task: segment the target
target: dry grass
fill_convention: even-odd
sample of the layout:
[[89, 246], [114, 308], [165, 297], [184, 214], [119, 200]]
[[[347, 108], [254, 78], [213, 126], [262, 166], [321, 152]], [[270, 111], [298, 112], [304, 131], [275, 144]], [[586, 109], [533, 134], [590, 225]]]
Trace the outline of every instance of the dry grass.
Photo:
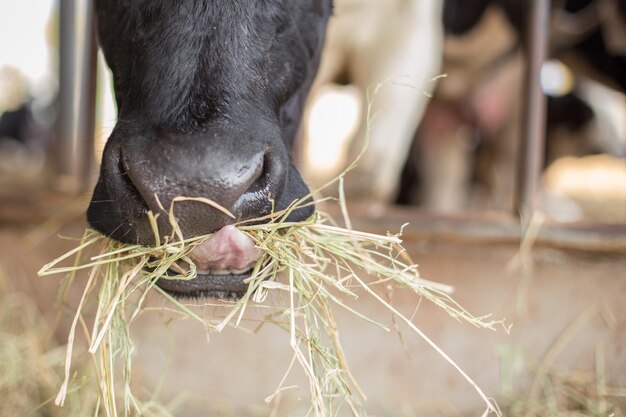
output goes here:
[[[503, 391], [511, 401], [505, 415], [512, 417], [624, 417], [625, 413], [626, 389], [609, 386], [604, 344], [603, 340], [597, 340], [594, 361], [591, 365], [594, 371], [586, 371], [565, 369], [557, 363], [558, 357], [567, 350], [577, 335], [595, 318], [602, 318], [610, 327], [614, 321], [613, 314], [600, 304], [593, 304], [578, 315], [560, 334], [546, 352], [540, 362], [529, 360], [512, 349], [504, 349], [501, 356], [504, 361], [502, 369], [506, 369], [508, 376], [503, 375], [503, 380], [509, 388]], [[519, 380], [531, 379], [532, 383], [526, 393], [514, 393], [511, 389], [513, 372], [511, 368], [513, 363], [526, 363], [525, 369], [514, 377]]]
[[[485, 414], [501, 415], [496, 404], [483, 393], [470, 377], [408, 318], [380, 295], [392, 285], [414, 292], [417, 298], [431, 301], [456, 319], [480, 327], [492, 329], [501, 322], [474, 316], [465, 310], [450, 297], [451, 287], [420, 279], [416, 266], [401, 245], [401, 234], [379, 235], [352, 230], [343, 195], [343, 175], [355, 165], [356, 161], [340, 176], [330, 183], [339, 183], [339, 201], [345, 227], [338, 226], [327, 216], [319, 212], [305, 222], [291, 223], [285, 220], [292, 211], [305, 206], [312, 193], [283, 210], [262, 218], [236, 223], [237, 227], [251, 238], [263, 254], [254, 268], [246, 294], [237, 301], [222, 300], [223, 316], [203, 317], [195, 307], [175, 299], [155, 285], [158, 279], [188, 280], [196, 277], [196, 269], [190, 257], [193, 248], [211, 236], [204, 236], [187, 239], [182, 235], [174, 213], [174, 205], [191, 199], [178, 197], [168, 209], [149, 216], [155, 237], [156, 246], [122, 245], [88, 230], [77, 248], [42, 268], [40, 275], [67, 273], [64, 287], [84, 285], [83, 295], [77, 308], [68, 342], [64, 383], [55, 401], [61, 405], [68, 396], [74, 342], [79, 333], [85, 337], [94, 360], [103, 413], [107, 417], [145, 415], [145, 405], [132, 393], [131, 384], [133, 346], [129, 328], [142, 312], [147, 294], [157, 292], [171, 302], [173, 310], [200, 323], [209, 332], [219, 332], [228, 326], [237, 327], [245, 320], [245, 311], [251, 306], [266, 309], [265, 321], [285, 329], [294, 356], [286, 373], [297, 363], [308, 377], [311, 400], [310, 414], [321, 417], [334, 416], [344, 412], [360, 417], [366, 415], [361, 403], [365, 396], [351, 374], [341, 347], [339, 334], [333, 314], [333, 308], [344, 309], [364, 320], [388, 330], [387, 326], [362, 314], [348, 305], [351, 300], [368, 296], [383, 305], [401, 322], [433, 348], [463, 376], [485, 402]], [[173, 230], [169, 236], [159, 236], [157, 216], [167, 216]], [[93, 325], [88, 325], [85, 306], [97, 297], [97, 306]], [[163, 276], [174, 265], [186, 264], [184, 275]], [[223, 212], [228, 211], [209, 199], [193, 198]], [[284, 388], [284, 379], [267, 401], [273, 401]], [[79, 284], [77, 271], [88, 271], [85, 283]], [[73, 257], [75, 262], [69, 266], [59, 266]], [[367, 117], [371, 124], [371, 99]], [[95, 249], [97, 255], [86, 255]]]
[[[247, 292], [240, 300], [220, 302], [225, 311], [224, 317], [201, 317], [192, 306], [173, 298], [154, 284], [159, 279], [192, 279], [197, 275], [189, 254], [194, 248], [210, 236], [185, 239], [181, 236], [171, 207], [168, 213], [174, 230], [171, 236], [159, 237], [156, 225], [156, 216], [150, 216], [158, 244], [154, 247], [118, 244], [92, 231], [87, 231], [81, 244], [73, 251], [45, 266], [40, 274], [67, 273], [65, 288], [75, 283], [77, 271], [84, 269], [89, 271], [82, 299], [79, 304], [70, 335], [67, 355], [66, 382], [57, 398], [57, 404], [63, 404], [71, 371], [72, 348], [77, 331], [81, 330], [88, 342], [89, 352], [96, 356], [96, 372], [102, 396], [102, 404], [107, 416], [130, 415], [140, 412], [143, 406], [130, 389], [133, 347], [129, 331], [131, 324], [140, 314], [148, 293], [156, 291], [171, 302], [176, 310], [200, 323], [210, 332], [219, 332], [228, 326], [238, 327], [244, 319], [246, 309], [251, 305], [267, 308], [266, 321], [287, 330], [294, 355], [290, 368], [296, 363], [302, 367], [309, 381], [313, 413], [319, 416], [334, 416], [340, 407], [346, 407], [355, 416], [366, 415], [360, 403], [364, 396], [351, 374], [340, 344], [338, 330], [333, 316], [332, 305], [347, 310], [362, 319], [389, 330], [386, 325], [369, 318], [350, 307], [348, 301], [368, 296], [380, 303], [435, 349], [460, 372], [485, 400], [487, 411], [498, 413], [497, 408], [465, 373], [416, 326], [380, 295], [389, 285], [397, 286], [414, 292], [419, 298], [433, 302], [453, 317], [479, 327], [491, 328], [500, 323], [484, 317], [475, 317], [465, 310], [450, 297], [451, 287], [420, 279], [416, 266], [401, 245], [400, 234], [386, 236], [360, 232], [337, 226], [325, 215], [318, 213], [305, 222], [289, 223], [283, 219], [305, 202], [301, 201], [286, 210], [267, 217], [264, 224], [254, 224], [258, 220], [239, 223], [238, 228], [249, 235], [263, 254], [254, 269]], [[93, 326], [89, 329], [84, 316], [84, 305], [97, 294], [98, 304]], [[173, 264], [188, 264], [185, 275], [163, 277]], [[100, 245], [100, 253], [89, 258], [84, 257], [86, 249]], [[116, 392], [116, 375], [120, 366], [124, 389]], [[283, 293], [284, 297], [272, 297], [274, 301], [287, 300], [283, 303], [267, 304], [268, 296], [273, 293]], [[74, 265], [67, 267], [57, 267], [59, 263], [76, 255]], [[268, 401], [284, 389], [282, 382]]]
[[[0, 267], [0, 417], [31, 416], [59, 417], [64, 416], [92, 416], [97, 406], [98, 396], [93, 386], [88, 388], [88, 371], [80, 378], [72, 378], [69, 382], [68, 391], [75, 395], [71, 395], [66, 407], [61, 409], [54, 405], [54, 399], [59, 387], [63, 382], [63, 365], [66, 348], [55, 343], [52, 337], [52, 330], [30, 297], [9, 288], [9, 280]], [[76, 368], [82, 368], [81, 359], [76, 359]]]
[[596, 355], [595, 372], [577, 371], [561, 368], [555, 365], [547, 367], [544, 362], [529, 369], [529, 374], [534, 375], [536, 381], [528, 395], [510, 395], [511, 400], [505, 414], [510, 417], [626, 417], [626, 389], [610, 387], [607, 383], [606, 368], [603, 348], [598, 344]]

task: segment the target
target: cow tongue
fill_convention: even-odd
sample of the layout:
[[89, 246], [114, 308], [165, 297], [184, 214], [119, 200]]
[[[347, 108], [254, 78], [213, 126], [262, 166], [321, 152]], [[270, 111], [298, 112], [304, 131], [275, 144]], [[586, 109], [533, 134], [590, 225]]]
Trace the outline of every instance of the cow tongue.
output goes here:
[[260, 257], [261, 253], [250, 238], [231, 224], [220, 229], [210, 238], [201, 244], [195, 247], [191, 253], [191, 257], [196, 265], [199, 274], [223, 275], [240, 274], [249, 270], [257, 261]]

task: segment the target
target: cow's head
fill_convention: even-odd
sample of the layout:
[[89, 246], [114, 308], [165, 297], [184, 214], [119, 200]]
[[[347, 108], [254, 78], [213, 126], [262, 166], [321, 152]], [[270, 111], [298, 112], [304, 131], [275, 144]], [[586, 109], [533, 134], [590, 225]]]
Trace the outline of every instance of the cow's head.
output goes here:
[[[185, 237], [219, 231], [220, 241], [212, 244], [226, 254], [193, 283], [177, 283], [169, 290], [186, 294], [242, 291], [239, 263], [247, 252], [246, 245], [228, 224], [243, 219], [255, 218], [283, 208], [309, 191], [290, 159], [289, 149], [297, 131], [304, 102], [317, 69], [327, 21], [331, 12], [331, 0], [96, 0], [96, 10], [100, 44], [113, 74], [119, 115], [117, 124], [105, 148], [100, 175], [88, 212], [88, 220], [95, 229], [119, 241], [152, 244], [154, 236], [147, 219], [147, 211], [162, 212], [161, 206], [168, 207], [176, 196], [210, 198], [232, 212], [238, 219], [233, 219], [203, 203], [193, 202], [176, 203], [175, 213]], [[312, 211], [310, 207], [292, 212], [290, 219], [296, 221], [308, 217]], [[167, 216], [161, 216], [160, 229], [168, 231]]]

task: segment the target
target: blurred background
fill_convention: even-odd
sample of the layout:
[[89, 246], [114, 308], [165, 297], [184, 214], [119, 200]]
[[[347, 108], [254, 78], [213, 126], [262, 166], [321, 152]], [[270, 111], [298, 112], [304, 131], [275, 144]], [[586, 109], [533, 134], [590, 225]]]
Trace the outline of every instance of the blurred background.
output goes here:
[[[313, 189], [338, 175], [358, 156], [360, 164], [346, 175], [346, 192], [358, 228], [394, 233], [407, 221], [406, 243], [426, 277], [456, 285], [460, 301], [474, 312], [506, 317], [515, 324], [513, 335], [490, 335], [431, 318], [428, 308], [418, 320], [494, 395], [513, 408], [519, 397], [546, 404], [548, 385], [559, 393], [551, 414], [523, 409], [529, 415], [624, 415], [626, 376], [626, 87], [626, 6], [619, 0], [516, 1], [414, 0], [336, 0], [318, 78], [313, 87], [293, 157]], [[94, 46], [90, 1], [0, 0], [0, 292], [7, 306], [23, 294], [50, 325], [48, 339], [62, 346], [65, 332], [54, 327], [53, 301], [58, 282], [34, 277], [40, 266], [73, 246], [57, 235], [77, 237], [85, 226], [84, 213], [97, 173], [100, 155], [116, 119], [110, 72]], [[346, 334], [347, 353], [370, 396], [371, 407], [379, 416], [470, 415], [481, 403], [445, 364], [430, 356], [416, 340], [408, 343], [417, 358], [405, 367], [398, 360], [405, 348], [396, 342], [380, 343], [378, 333], [358, 327]], [[187, 371], [223, 377], [218, 383], [195, 376], [190, 384], [180, 370], [178, 384], [201, 396], [222, 397], [227, 405], [214, 415], [240, 415], [241, 407], [262, 403], [264, 381], [279, 382], [271, 365], [265, 365], [246, 385], [246, 395], [234, 392], [241, 381], [219, 368], [229, 364], [210, 363]], [[245, 336], [230, 334], [215, 346], [216, 354], [228, 356], [231, 344], [246, 345]], [[16, 415], [2, 409], [14, 392], [0, 381], [0, 416]], [[541, 395], [530, 388], [539, 377], [544, 385]], [[259, 350], [271, 356], [275, 349], [270, 342]], [[159, 356], [146, 341], [147, 358]], [[364, 339], [371, 348], [369, 355], [359, 348]], [[253, 353], [242, 353], [243, 360], [254, 361]], [[545, 4], [534, 16], [532, 4]], [[148, 381], [154, 372], [148, 364], [145, 371]], [[26, 325], [8, 332], [20, 335]], [[415, 300], [399, 297], [409, 307]], [[576, 389], [576, 398], [566, 397]]]
[[[392, 1], [372, 7], [368, 1], [339, 0], [330, 26], [322, 65], [308, 105], [298, 144], [296, 159], [311, 185], [319, 185], [338, 174], [361, 153], [366, 136], [370, 142], [347, 183], [349, 199], [372, 203], [408, 205], [445, 213], [487, 210], [514, 211], [514, 199], [522, 142], [525, 97], [525, 71], [529, 46], [521, 22], [523, 13], [495, 0], [485, 6], [427, 1], [404, 5]], [[49, 189], [73, 192], [89, 192], [94, 181], [100, 154], [116, 118], [110, 75], [99, 54], [95, 66], [89, 52], [91, 28], [84, 19], [90, 3], [78, 1], [67, 13], [82, 16], [59, 32], [59, 3], [46, 0], [34, 2], [3, 3], [0, 64], [1, 157], [0, 166], [3, 189], [30, 183]], [[545, 213], [560, 221], [595, 220], [620, 223], [626, 221], [625, 184], [626, 127], [623, 70], [624, 45], [619, 22], [613, 22], [606, 4], [616, 2], [571, 0], [553, 7], [547, 57], [541, 68], [541, 87], [547, 98], [545, 155], [542, 162], [541, 199]], [[90, 68], [97, 66], [96, 97], [89, 97]], [[59, 43], [63, 35], [66, 42], [65, 60], [60, 59]], [[95, 122], [87, 120], [91, 105], [95, 105]], [[64, 79], [65, 93], [59, 91], [59, 80]]]

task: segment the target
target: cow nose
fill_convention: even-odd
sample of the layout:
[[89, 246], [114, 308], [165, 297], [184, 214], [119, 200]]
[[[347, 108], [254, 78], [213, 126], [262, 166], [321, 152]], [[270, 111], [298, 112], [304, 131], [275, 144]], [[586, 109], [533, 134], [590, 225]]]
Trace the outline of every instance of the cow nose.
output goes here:
[[[173, 232], [168, 213], [171, 206], [178, 226], [185, 238], [211, 233], [237, 221], [265, 216], [271, 212], [278, 197], [291, 194], [283, 192], [289, 177], [290, 162], [286, 148], [272, 146], [259, 140], [232, 139], [232, 136], [202, 133], [202, 135], [147, 137], [112, 137], [105, 150], [101, 172], [88, 213], [88, 220], [95, 228], [118, 240], [146, 244], [154, 244], [154, 232], [148, 220], [147, 212], [159, 213], [157, 220], [160, 237]], [[211, 205], [197, 201], [174, 201], [178, 197], [200, 198], [210, 200], [226, 210], [219, 210]]]
[[[191, 156], [162, 160], [162, 164], [156, 163], [154, 158], [140, 160], [122, 155], [122, 168], [128, 179], [150, 210], [155, 213], [172, 208], [177, 222], [186, 238], [216, 231], [222, 227], [253, 212], [263, 214], [268, 210], [263, 201], [269, 202], [272, 192], [269, 181], [271, 164], [262, 152], [246, 158], [220, 155], [213, 161], [194, 160]], [[200, 201], [184, 200], [185, 197], [207, 199], [222, 207], [222, 211], [211, 205]], [[162, 214], [158, 227], [168, 230], [170, 219]], [[181, 197], [180, 201], [175, 202], [176, 197]], [[225, 214], [229, 212], [232, 216]]]
[[[148, 208], [155, 213], [163, 212], [163, 208], [169, 209], [173, 202], [173, 211], [177, 222], [185, 238], [214, 232], [226, 225], [242, 219], [264, 215], [271, 211], [271, 200], [276, 194], [276, 189], [280, 182], [281, 175], [280, 162], [266, 150], [239, 149], [221, 145], [205, 148], [194, 146], [194, 142], [178, 143], [170, 141], [164, 148], [151, 146], [147, 142], [140, 146], [123, 147], [121, 155], [122, 170]], [[210, 200], [230, 212], [232, 217], [210, 205], [199, 201], [179, 201], [174, 203], [177, 197], [198, 197]], [[170, 220], [167, 215], [161, 215], [158, 224], [162, 232], [168, 232], [170, 228]]]
[[[244, 123], [232, 120], [204, 128], [202, 132], [189, 134], [173, 133], [165, 134], [126, 122], [116, 127], [104, 150], [100, 173], [87, 214], [90, 225], [105, 235], [122, 242], [149, 245], [155, 243], [155, 234], [147, 214], [149, 210], [158, 215], [157, 222], [159, 235], [163, 237], [172, 232], [169, 216], [170, 207], [184, 237], [191, 237], [215, 232], [230, 224], [243, 220], [262, 218], [275, 211], [284, 210], [297, 200], [306, 199], [307, 205], [288, 212], [287, 221], [296, 222], [308, 218], [314, 211], [309, 190], [289, 156], [287, 148], [277, 127], [269, 128], [260, 123]], [[202, 198], [211, 200], [230, 212], [231, 216], [205, 203], [196, 201], [173, 201], [178, 197]]]

